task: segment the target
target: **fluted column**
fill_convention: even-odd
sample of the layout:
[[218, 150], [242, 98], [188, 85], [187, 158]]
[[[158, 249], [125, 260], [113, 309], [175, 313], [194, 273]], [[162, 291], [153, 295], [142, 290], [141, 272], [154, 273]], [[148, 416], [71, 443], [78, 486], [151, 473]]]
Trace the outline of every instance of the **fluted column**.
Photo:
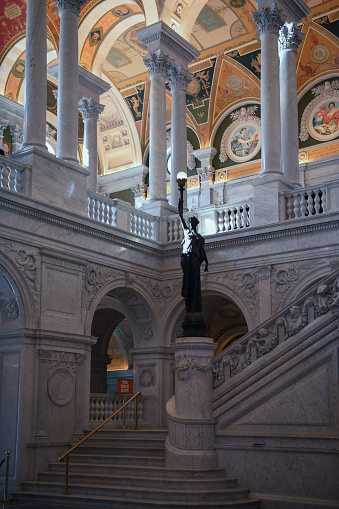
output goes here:
[[84, 135], [83, 158], [83, 166], [87, 168], [90, 172], [90, 175], [87, 179], [87, 185], [88, 189], [97, 193], [98, 155], [97, 152], [97, 126], [99, 114], [102, 112], [105, 106], [98, 103], [91, 98], [88, 99], [84, 97], [79, 100], [79, 111], [81, 112], [84, 123]]
[[29, 147], [34, 146], [46, 149], [46, 116], [47, 94], [47, 55], [46, 14], [46, 2], [39, 0], [27, 0], [26, 31], [25, 97], [24, 110], [24, 132], [23, 147]]
[[179, 195], [178, 186], [176, 180], [176, 176], [178, 172], [187, 172], [187, 139], [186, 116], [186, 95], [187, 87], [193, 78], [193, 74], [189, 73], [182, 65], [171, 67], [168, 72], [168, 82], [170, 86], [172, 94], [171, 132], [171, 161], [172, 165], [171, 178], [171, 193], [170, 204], [175, 207], [178, 205]]
[[297, 26], [293, 23], [287, 23], [281, 28], [279, 36], [280, 70], [280, 98], [281, 120], [281, 163], [284, 176], [293, 183], [298, 183], [299, 179], [299, 163], [298, 150], [299, 146], [298, 133], [298, 112], [297, 89], [296, 62], [296, 57], [297, 49], [302, 40], [304, 35]]
[[56, 0], [60, 19], [59, 65], [58, 80], [57, 134], [57, 157], [70, 162], [78, 162], [77, 156], [78, 134], [78, 99], [79, 87], [78, 64], [78, 19], [81, 5], [87, 0]]
[[12, 145], [13, 149], [12, 151], [13, 153], [19, 151], [23, 142], [24, 133], [24, 129], [21, 127], [17, 125], [10, 125], [10, 132], [12, 139]]
[[280, 174], [281, 148], [280, 115], [279, 71], [278, 48], [278, 40], [279, 30], [286, 20], [281, 11], [274, 2], [270, 7], [265, 7], [256, 12], [252, 12], [252, 17], [257, 26], [260, 35], [261, 43], [261, 112], [262, 162], [262, 175], [269, 174]]
[[167, 202], [166, 181], [166, 97], [165, 83], [167, 75], [167, 71], [172, 64], [172, 60], [159, 49], [155, 52], [143, 58], [145, 64], [148, 68], [151, 81], [150, 106], [150, 138], [149, 161], [149, 202]]

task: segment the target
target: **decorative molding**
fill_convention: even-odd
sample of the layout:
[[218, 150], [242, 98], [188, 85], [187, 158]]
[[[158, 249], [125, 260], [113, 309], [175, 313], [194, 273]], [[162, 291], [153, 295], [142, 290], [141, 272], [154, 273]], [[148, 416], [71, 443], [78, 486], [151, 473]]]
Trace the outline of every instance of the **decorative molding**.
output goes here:
[[81, 300], [82, 314], [85, 315], [88, 310], [93, 299], [99, 290], [106, 284], [117, 279], [124, 277], [124, 272], [119, 270], [92, 263], [88, 263], [83, 274], [83, 286]]
[[185, 354], [183, 355], [176, 355], [172, 367], [173, 371], [176, 372], [176, 376], [177, 380], [186, 382], [191, 379], [194, 374], [195, 370], [206, 372], [212, 370], [212, 359], [209, 359], [207, 363], [203, 363], [203, 359], [203, 358], [193, 355], [189, 356]]
[[169, 281], [161, 282], [155, 279], [139, 275], [136, 275], [136, 281], [139, 281], [143, 287], [149, 289], [153, 297], [157, 302], [158, 306], [162, 309], [165, 307], [169, 299], [178, 294], [181, 288], [182, 282], [181, 278], [173, 281]]

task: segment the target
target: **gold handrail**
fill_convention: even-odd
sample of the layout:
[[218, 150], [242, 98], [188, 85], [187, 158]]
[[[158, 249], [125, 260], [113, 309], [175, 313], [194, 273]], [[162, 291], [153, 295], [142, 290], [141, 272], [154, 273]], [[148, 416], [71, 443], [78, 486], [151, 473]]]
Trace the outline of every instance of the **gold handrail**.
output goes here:
[[140, 391], [135, 394], [126, 402], [103, 422], [99, 425], [87, 435], [76, 444], [63, 454], [59, 456], [59, 461], [63, 461], [66, 457], [66, 470], [65, 491], [65, 495], [68, 495], [68, 484], [69, 462], [69, 456], [71, 452], [72, 452], [103, 426], [110, 420], [113, 418], [131, 402], [135, 399], [135, 430], [138, 430], [138, 411], [137, 404], [138, 398], [141, 394]]

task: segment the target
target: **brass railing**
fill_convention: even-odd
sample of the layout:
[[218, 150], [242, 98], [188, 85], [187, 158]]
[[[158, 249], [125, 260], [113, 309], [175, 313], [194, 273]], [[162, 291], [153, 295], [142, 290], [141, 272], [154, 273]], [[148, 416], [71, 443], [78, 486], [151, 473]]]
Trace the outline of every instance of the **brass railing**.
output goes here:
[[4, 499], [0, 500], [1, 505], [2, 504], [5, 504], [11, 502], [12, 500], [7, 498], [8, 490], [8, 485], [9, 469], [9, 465], [10, 451], [8, 451], [7, 450], [6, 455], [0, 462], [0, 468], [5, 461], [6, 461], [6, 475], [5, 482], [4, 495]]
[[69, 456], [71, 452], [72, 452], [84, 442], [91, 436], [95, 433], [109, 421], [113, 418], [130, 403], [135, 399], [135, 430], [138, 430], [138, 408], [137, 406], [138, 398], [141, 394], [141, 392], [137, 392], [125, 403], [105, 420], [87, 435], [76, 444], [63, 454], [59, 456], [59, 461], [63, 461], [66, 457], [66, 462], [65, 495], [68, 495], [68, 485], [69, 463]]

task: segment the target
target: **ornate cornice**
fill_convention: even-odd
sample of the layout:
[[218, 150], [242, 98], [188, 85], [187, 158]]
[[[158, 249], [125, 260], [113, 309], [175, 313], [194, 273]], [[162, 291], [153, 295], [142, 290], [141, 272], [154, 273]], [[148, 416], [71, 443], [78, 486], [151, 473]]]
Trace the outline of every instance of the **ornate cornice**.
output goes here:
[[257, 29], [260, 34], [260, 36], [267, 32], [273, 32], [278, 34], [279, 30], [284, 24], [286, 20], [286, 16], [282, 12], [282, 10], [278, 8], [276, 3], [272, 3], [269, 7], [265, 7], [255, 12], [251, 13], [253, 21], [256, 23]]

